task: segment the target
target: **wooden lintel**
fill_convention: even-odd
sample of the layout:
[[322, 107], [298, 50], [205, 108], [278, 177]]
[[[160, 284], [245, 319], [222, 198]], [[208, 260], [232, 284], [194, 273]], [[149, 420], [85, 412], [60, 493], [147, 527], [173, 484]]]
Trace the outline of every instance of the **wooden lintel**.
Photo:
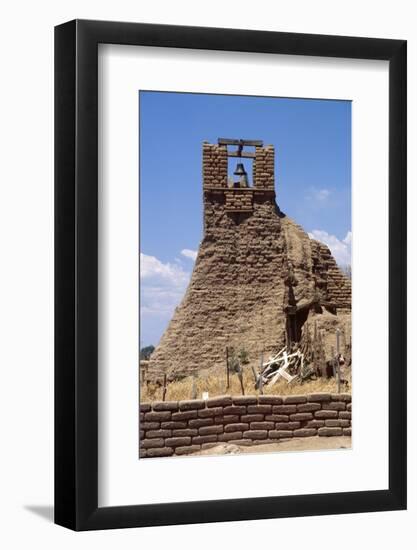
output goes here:
[[233, 145], [240, 146], [238, 145], [249, 146], [255, 146], [262, 147], [263, 145], [263, 141], [261, 140], [254, 140], [236, 139], [222, 138], [218, 138], [218, 144], [221, 145]]

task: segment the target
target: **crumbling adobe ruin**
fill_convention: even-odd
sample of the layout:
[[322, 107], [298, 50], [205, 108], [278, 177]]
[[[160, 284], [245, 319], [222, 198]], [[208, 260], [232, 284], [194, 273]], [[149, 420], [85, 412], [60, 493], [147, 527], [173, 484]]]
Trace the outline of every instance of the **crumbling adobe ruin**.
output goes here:
[[[219, 139], [217, 144], [203, 142], [203, 155], [204, 233], [189, 285], [183, 298], [151, 358], [147, 372], [152, 377], [166, 373], [169, 379], [207, 369], [224, 366], [226, 347], [244, 348], [248, 353], [250, 361], [258, 364], [261, 351], [267, 356], [287, 343], [298, 342], [309, 333], [315, 332], [321, 335], [325, 358], [330, 359], [335, 341], [335, 330], [340, 327], [342, 336], [342, 352], [346, 352], [350, 342], [351, 320], [351, 281], [340, 271], [327, 246], [310, 238], [304, 230], [285, 215], [276, 204], [274, 156], [274, 147], [259, 141]], [[235, 173], [240, 178], [234, 182], [228, 178], [228, 159], [231, 157], [252, 159], [252, 173], [253, 185], [249, 184], [243, 164], [238, 164]]]

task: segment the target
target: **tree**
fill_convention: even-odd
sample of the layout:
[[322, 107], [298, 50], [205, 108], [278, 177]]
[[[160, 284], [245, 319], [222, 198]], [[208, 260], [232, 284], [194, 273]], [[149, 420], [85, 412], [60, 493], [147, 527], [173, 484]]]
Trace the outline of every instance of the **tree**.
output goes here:
[[148, 345], [150, 346], [143, 347], [140, 351], [140, 359], [143, 360], [149, 360], [151, 355], [155, 349], [156, 348], [152, 345]]

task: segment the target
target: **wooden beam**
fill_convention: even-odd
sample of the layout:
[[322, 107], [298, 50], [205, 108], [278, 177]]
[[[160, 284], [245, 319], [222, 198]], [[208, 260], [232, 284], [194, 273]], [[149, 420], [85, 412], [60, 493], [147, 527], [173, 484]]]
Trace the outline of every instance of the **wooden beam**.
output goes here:
[[263, 145], [263, 141], [261, 140], [250, 140], [238, 139], [222, 138], [218, 138], [218, 144], [221, 145], [235, 145], [240, 146], [238, 145], [249, 146], [255, 146], [262, 147]]

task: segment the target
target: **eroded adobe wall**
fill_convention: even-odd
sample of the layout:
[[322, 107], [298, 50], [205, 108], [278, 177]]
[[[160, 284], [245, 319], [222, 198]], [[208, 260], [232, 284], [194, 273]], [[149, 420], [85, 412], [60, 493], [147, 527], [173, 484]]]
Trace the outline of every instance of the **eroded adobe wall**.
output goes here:
[[328, 301], [338, 305], [339, 308], [351, 309], [351, 282], [349, 278], [345, 276], [338, 266], [327, 246], [315, 240], [311, 240], [313, 265], [313, 270], [317, 288], [319, 288], [324, 296]]
[[253, 212], [249, 215], [242, 213], [235, 214], [226, 211], [224, 196], [214, 193], [205, 193], [205, 234], [200, 247], [189, 286], [158, 346], [152, 355], [148, 373], [152, 376], [152, 369], [163, 370], [170, 375], [176, 373], [186, 374], [194, 371], [224, 364], [226, 346], [246, 347], [252, 358], [258, 357], [263, 348], [272, 352], [285, 331], [285, 319], [282, 312], [285, 295], [285, 287], [282, 274], [285, 269], [285, 246], [280, 219], [273, 200], [254, 202]]
[[[274, 150], [272, 146], [256, 147], [254, 166], [254, 186], [248, 189], [235, 189], [227, 187], [227, 151], [225, 146], [205, 143], [203, 149], [204, 233], [188, 288], [159, 344], [151, 357], [147, 374], [150, 380], [168, 374], [168, 379], [205, 369], [224, 366], [226, 346], [245, 347], [251, 361], [258, 362], [261, 351], [267, 356], [285, 343], [286, 320], [285, 309], [289, 296], [286, 281], [290, 264], [296, 281], [292, 289], [298, 307], [311, 303], [318, 292], [323, 300], [340, 302], [344, 307], [350, 308], [350, 284], [339, 270], [327, 247], [311, 240], [303, 229], [279, 211], [275, 201], [274, 178]], [[335, 314], [331, 327], [337, 327], [338, 320]]]
[[204, 400], [179, 401], [144, 403], [140, 405], [140, 458], [187, 455], [227, 442], [243, 445], [253, 445], [257, 443], [266, 443], [288, 438], [318, 436], [322, 437], [351, 435], [351, 395], [321, 393], [317, 394], [283, 396], [225, 396]]

